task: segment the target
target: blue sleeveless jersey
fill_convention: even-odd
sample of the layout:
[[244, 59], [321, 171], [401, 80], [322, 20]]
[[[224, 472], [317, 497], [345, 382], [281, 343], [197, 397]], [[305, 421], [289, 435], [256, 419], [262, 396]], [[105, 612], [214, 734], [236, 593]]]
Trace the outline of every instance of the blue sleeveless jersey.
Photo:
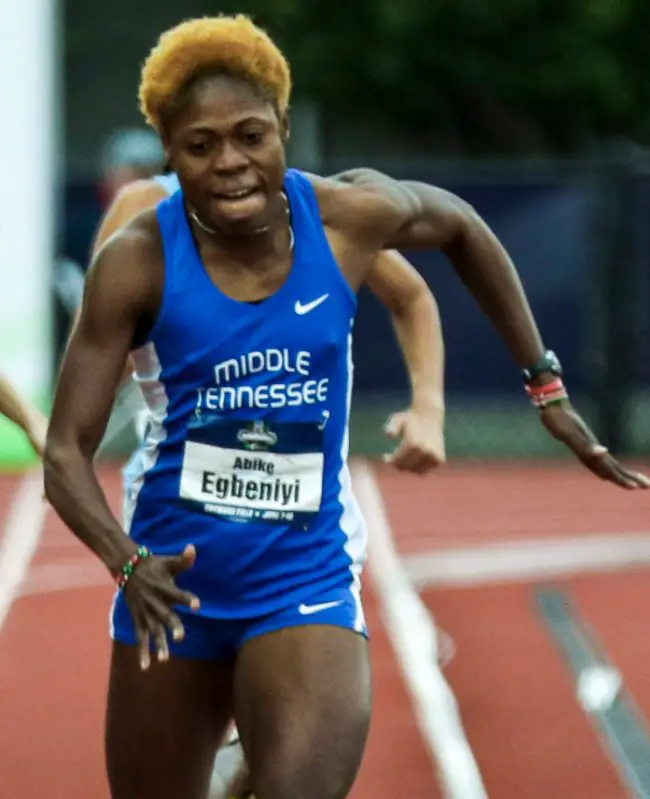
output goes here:
[[351, 492], [347, 462], [349, 409], [352, 385], [351, 334], [357, 300], [334, 260], [322, 226], [313, 187], [300, 172], [289, 170], [284, 178], [295, 239], [292, 268], [278, 292], [257, 305], [229, 299], [212, 283], [199, 257], [184, 210], [181, 190], [159, 205], [157, 211], [165, 259], [165, 284], [160, 310], [147, 344], [133, 353], [136, 374], [149, 410], [148, 430], [143, 445], [143, 469], [130, 497], [134, 506], [129, 535], [158, 553], [179, 553], [188, 542], [197, 545], [197, 565], [177, 581], [200, 597], [203, 614], [215, 617], [247, 618], [273, 612], [302, 600], [357, 581], [365, 551], [365, 526]]

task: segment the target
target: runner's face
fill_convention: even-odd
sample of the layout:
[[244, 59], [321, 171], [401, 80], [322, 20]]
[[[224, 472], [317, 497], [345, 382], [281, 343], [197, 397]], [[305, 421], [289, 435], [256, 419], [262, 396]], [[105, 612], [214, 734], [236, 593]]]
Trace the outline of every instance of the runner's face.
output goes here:
[[285, 169], [283, 128], [271, 103], [261, 97], [244, 81], [225, 76], [206, 78], [191, 89], [189, 97], [170, 126], [167, 145], [171, 165], [177, 173], [186, 198], [204, 223], [226, 233], [250, 233], [268, 225], [282, 185]]

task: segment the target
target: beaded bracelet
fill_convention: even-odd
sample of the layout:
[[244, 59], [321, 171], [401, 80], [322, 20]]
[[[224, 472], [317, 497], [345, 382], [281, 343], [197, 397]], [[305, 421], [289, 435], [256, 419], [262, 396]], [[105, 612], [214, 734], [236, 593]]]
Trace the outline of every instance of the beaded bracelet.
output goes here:
[[116, 581], [119, 588], [123, 589], [132, 575], [137, 566], [144, 560], [152, 555], [151, 550], [144, 546], [140, 546], [124, 565], [121, 570], [120, 574], [116, 576]]

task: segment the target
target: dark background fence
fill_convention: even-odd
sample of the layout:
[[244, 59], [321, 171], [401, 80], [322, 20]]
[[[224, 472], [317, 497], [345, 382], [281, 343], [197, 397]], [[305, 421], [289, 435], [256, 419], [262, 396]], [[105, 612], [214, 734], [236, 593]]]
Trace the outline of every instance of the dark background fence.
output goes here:
[[[615, 144], [598, 157], [587, 161], [480, 161], [412, 163], [381, 161], [365, 163], [397, 177], [421, 180], [449, 189], [473, 204], [501, 239], [517, 266], [545, 340], [561, 356], [573, 397], [612, 449], [625, 454], [650, 453], [650, 253], [650, 173], [645, 152], [628, 144]], [[405, 253], [424, 276], [439, 302], [447, 348], [446, 381], [448, 412], [448, 445], [451, 454], [479, 457], [553, 455], [560, 451], [539, 427], [523, 395], [519, 376], [503, 346], [441, 253]], [[386, 415], [408, 401], [406, 376], [387, 315], [370, 293], [362, 290], [355, 330], [355, 406], [352, 443], [354, 451], [377, 455], [386, 445], [377, 429]], [[67, 185], [60, 253], [86, 264], [89, 244], [102, 209], [94, 186], [88, 181]], [[327, 175], [361, 163], [347, 159], [331, 159], [322, 169]], [[58, 351], [67, 331], [67, 314], [57, 308]]]

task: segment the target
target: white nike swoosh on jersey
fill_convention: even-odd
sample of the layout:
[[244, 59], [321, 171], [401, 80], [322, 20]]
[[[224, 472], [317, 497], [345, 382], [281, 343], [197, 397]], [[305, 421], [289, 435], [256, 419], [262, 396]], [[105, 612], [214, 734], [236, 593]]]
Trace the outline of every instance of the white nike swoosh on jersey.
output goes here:
[[301, 604], [298, 608], [299, 613], [302, 615], [310, 615], [316, 613], [341, 605], [343, 603], [342, 599], [337, 601], [333, 601], [312, 605]]
[[329, 293], [327, 293], [308, 303], [303, 305], [300, 301], [296, 301], [295, 306], [295, 312], [299, 315], [303, 315], [308, 313], [324, 302], [329, 296]]

